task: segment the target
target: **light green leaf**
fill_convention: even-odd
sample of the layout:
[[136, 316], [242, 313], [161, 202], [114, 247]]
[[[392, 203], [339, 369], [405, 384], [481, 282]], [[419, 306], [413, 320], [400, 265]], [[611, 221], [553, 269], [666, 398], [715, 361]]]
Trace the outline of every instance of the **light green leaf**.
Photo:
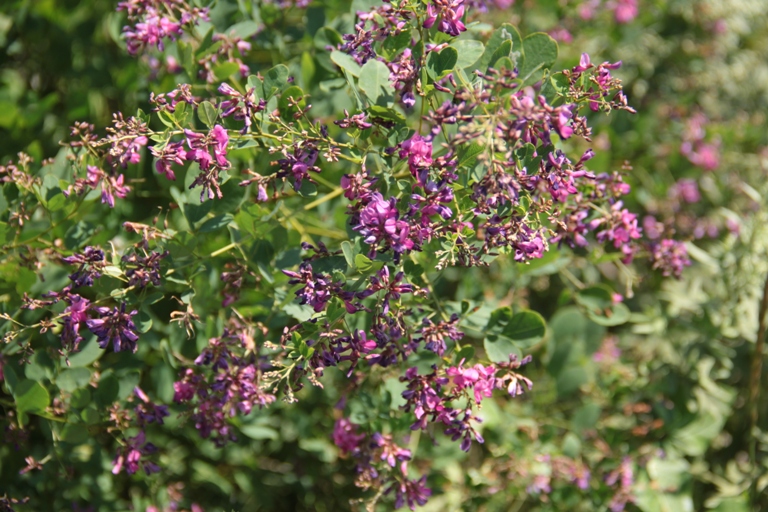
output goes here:
[[50, 397], [48, 391], [38, 382], [26, 379], [24, 379], [16, 385], [13, 394], [20, 416], [24, 413], [43, 413], [50, 403]]
[[542, 70], [550, 69], [557, 59], [558, 51], [557, 43], [548, 35], [544, 33], [534, 33], [525, 38], [523, 42], [523, 48], [525, 57], [523, 61], [519, 66], [519, 78], [525, 83], [538, 81], [541, 77], [540, 75]]
[[376, 104], [380, 98], [385, 99], [394, 95], [394, 90], [389, 79], [390, 72], [385, 64], [377, 60], [371, 59], [362, 68], [358, 83], [360, 88], [368, 98], [372, 104]]
[[[472, 65], [469, 69], [478, 69], [485, 71], [492, 63], [491, 59], [497, 51], [504, 41], [510, 41], [513, 52], [522, 52], [522, 39], [516, 28], [512, 24], [505, 23], [494, 32], [486, 45], [485, 50], [479, 60]], [[500, 58], [497, 55], [496, 59]]]
[[467, 40], [459, 39], [450, 45], [457, 51], [458, 59], [456, 63], [456, 67], [461, 68], [465, 68], [470, 66], [476, 62], [482, 55], [484, 53], [485, 47], [480, 41], [472, 40]]
[[282, 89], [282, 88], [287, 82], [289, 74], [288, 68], [284, 64], [280, 64], [273, 67], [264, 74], [263, 87], [264, 94], [263, 97], [268, 99], [276, 92]]
[[361, 67], [349, 54], [336, 50], [330, 53], [330, 60], [356, 78], [360, 76], [361, 71]]
[[213, 127], [216, 121], [218, 113], [216, 108], [211, 102], [207, 101], [203, 101], [199, 106], [197, 111], [200, 121], [209, 128]]

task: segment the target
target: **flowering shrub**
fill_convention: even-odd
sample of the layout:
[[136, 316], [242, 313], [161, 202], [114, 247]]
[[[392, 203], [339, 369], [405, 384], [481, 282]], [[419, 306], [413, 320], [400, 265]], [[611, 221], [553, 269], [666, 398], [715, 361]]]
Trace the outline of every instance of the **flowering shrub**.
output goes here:
[[[603, 440], [596, 425], [601, 407], [581, 406], [557, 451], [535, 451], [536, 442], [510, 450], [499, 448], [520, 432], [537, 442], [540, 418], [547, 416], [545, 401], [531, 402], [540, 372], [551, 376], [541, 395], [567, 398], [589, 381], [582, 360], [588, 360], [597, 382], [619, 387], [629, 428], [649, 437], [662, 426], [645, 397], [631, 402], [644, 377], [623, 367], [613, 331], [630, 321], [641, 325], [646, 303], [627, 304], [642, 287], [640, 275], [657, 284], [680, 279], [691, 262], [686, 242], [709, 228], [682, 224], [683, 210], [702, 201], [697, 181], [684, 177], [669, 188], [665, 206], [641, 205], [633, 198], [631, 166], [614, 166], [600, 154], [603, 119], [637, 114], [618, 77], [622, 64], [579, 54], [558, 60], [558, 42], [545, 32], [522, 33], [510, 23], [486, 24], [508, 3], [443, 0], [310, 5], [305, 2], [219, 2], [210, 6], [182, 0], [123, 0], [116, 5], [126, 52], [140, 61], [151, 85], [141, 109], [114, 113], [103, 130], [85, 120], [73, 123], [56, 157], [41, 159], [22, 153], [0, 168], [2, 307], [2, 418], [14, 484], [1, 506], [40, 509], [44, 495], [73, 510], [202, 510], [299, 508], [438, 506], [456, 498], [449, 482], [471, 480], [475, 489], [459, 500], [491, 505], [529, 499], [559, 505], [586, 491], [604, 508], [647, 507], [635, 479], [637, 468], [662, 464], [661, 448], [652, 454]], [[691, 164], [711, 172], [719, 167], [718, 142], [706, 134], [704, 113], [694, 113], [683, 126], [679, 153]], [[608, 9], [620, 25], [638, 16], [637, 2], [581, 2], [582, 20]], [[42, 477], [55, 475], [83, 484], [67, 490]], [[305, 14], [305, 34], [284, 27]], [[274, 63], [257, 60], [258, 52], [274, 52]], [[474, 468], [464, 476], [459, 461], [473, 461]], [[302, 467], [307, 456], [322, 463]]]

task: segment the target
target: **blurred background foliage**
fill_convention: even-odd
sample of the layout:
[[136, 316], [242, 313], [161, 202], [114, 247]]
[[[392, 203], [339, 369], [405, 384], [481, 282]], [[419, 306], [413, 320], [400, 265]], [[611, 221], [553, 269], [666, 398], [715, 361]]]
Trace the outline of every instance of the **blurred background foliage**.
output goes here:
[[[521, 399], [490, 402], [482, 410], [485, 444], [466, 455], [455, 446], [413, 436], [411, 445], [436, 471], [429, 484], [436, 492], [424, 510], [606, 510], [611, 504], [618, 470], [634, 472], [630, 509], [747, 511], [768, 509], [768, 403], [764, 393], [751, 403], [750, 394], [766, 387], [752, 370], [765, 279], [768, 274], [768, 216], [765, 173], [768, 166], [768, 10], [763, 0], [642, 0], [635, 20], [618, 24], [610, 11], [598, 8], [591, 19], [582, 19], [584, 1], [518, 0], [513, 6], [481, 16], [480, 21], [515, 23], [523, 34], [545, 30], [560, 40], [559, 68], [573, 66], [584, 51], [596, 62], [622, 60], [618, 75], [637, 114], [593, 115], [594, 145], [601, 149], [591, 166], [598, 172], [626, 169], [635, 208], [654, 216], [687, 240], [694, 265], [677, 281], [641, 274], [633, 292], [624, 293], [631, 321], [617, 328], [603, 318], [589, 319], [582, 308], [566, 306], [584, 286], [599, 283], [602, 277], [621, 280], [610, 266], [599, 269], [605, 276], [553, 251], [544, 261], [523, 267], [507, 262], [485, 269], [447, 270], [435, 287], [458, 310], [463, 299], [477, 309], [473, 321], [485, 326], [489, 312], [500, 305], [523, 305], [542, 313], [549, 323], [546, 340], [531, 350], [535, 360], [526, 373], [535, 383], [534, 391]], [[193, 428], [170, 422], [153, 442], [164, 447], [159, 477], [112, 477], [111, 456], [87, 443], [73, 445], [78, 462], [58, 469], [76, 478], [63, 483], [44, 472], [30, 472], [19, 486], [0, 488], [11, 496], [48, 497], [53, 510], [146, 510], [150, 505], [162, 510], [171, 503], [198, 504], [205, 510], [344, 510], [363, 494], [353, 486], [352, 464], [340, 458], [328, 435], [335, 419], [326, 414], [344, 393], [345, 378], [328, 372], [324, 390], [306, 389], [296, 405], [276, 404], [242, 427], [242, 440], [222, 449], [200, 441]], [[72, 121], [85, 120], [103, 128], [117, 111], [132, 113], [147, 105], [148, 93], [170, 91], [179, 79], [162, 62], [128, 57], [119, 34], [125, 18], [110, 0], [8, 0], [0, 4], [0, 153], [4, 162], [22, 149], [38, 160], [56, 155]], [[222, 31], [244, 16], [256, 23], [244, 61], [253, 72], [285, 62], [316, 99], [316, 114], [337, 112], [339, 97], [324, 90], [323, 26], [332, 25], [341, 33], [352, 31], [349, 3], [316, 1], [304, 8], [242, 0], [214, 1], [211, 20]], [[376, 403], [397, 408], [400, 388], [380, 389], [382, 401], [363, 394], [350, 398], [351, 419], [376, 417]], [[697, 115], [705, 121], [699, 142], [715, 148], [718, 160], [705, 165], [681, 151]], [[9, 431], [0, 449], [0, 483], [26, 464]], [[583, 489], [560, 476], [560, 466], [581, 460], [604, 483]], [[142, 384], [167, 401], [172, 376], [148, 370]], [[124, 362], [126, 372], [150, 369], [157, 354], [140, 352], [137, 359]], [[679, 180], [695, 180], [700, 198], [695, 201], [681, 200]], [[219, 330], [214, 314], [196, 335], [199, 347]], [[293, 232], [271, 235], [278, 251], [299, 241]], [[172, 345], [185, 344], [181, 330], [168, 330]], [[213, 293], [199, 310], [216, 310], [219, 298]], [[34, 359], [32, 371], [45, 372], [46, 362]], [[253, 289], [248, 296], [256, 304], [267, 299]], [[136, 173], [152, 176], [151, 161]], [[759, 421], [754, 425], [750, 407], [757, 407]]]

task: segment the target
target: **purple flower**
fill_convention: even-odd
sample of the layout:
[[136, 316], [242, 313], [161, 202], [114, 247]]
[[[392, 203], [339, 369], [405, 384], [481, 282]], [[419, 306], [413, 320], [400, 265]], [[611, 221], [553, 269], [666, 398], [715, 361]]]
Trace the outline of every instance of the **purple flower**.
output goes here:
[[401, 150], [399, 154], [400, 158], [408, 158], [409, 169], [414, 176], [417, 176], [420, 170], [425, 169], [432, 165], [432, 143], [419, 135], [415, 135], [401, 144]]
[[652, 264], [652, 268], [661, 270], [664, 276], [673, 276], [679, 279], [684, 268], [691, 265], [691, 261], [688, 257], [687, 249], [684, 243], [671, 239], [664, 239], [657, 243], [650, 244], [650, 259]]
[[456, 328], [460, 318], [457, 314], [453, 314], [449, 321], [441, 321], [435, 324], [428, 318], [425, 317], [422, 322], [422, 326], [417, 332], [419, 337], [414, 341], [424, 341], [426, 349], [431, 351], [442, 357], [447, 348], [445, 338], [457, 341], [463, 338], [464, 334]]
[[292, 177], [294, 181], [294, 190], [299, 191], [304, 179], [309, 179], [309, 171], [318, 173], [322, 170], [314, 165], [320, 152], [310, 143], [304, 145], [296, 144], [293, 148], [293, 152], [289, 153], [285, 147], [282, 152], [285, 157], [272, 163], [277, 165], [281, 168], [277, 173], [278, 178]]
[[385, 265], [376, 275], [370, 277], [370, 284], [367, 289], [361, 292], [357, 292], [356, 296], [361, 299], [367, 298], [381, 290], [387, 290], [383, 299], [382, 313], [386, 315], [389, 311], [390, 305], [390, 300], [397, 300], [405, 293], [413, 293], [414, 289], [413, 285], [404, 282], [404, 272], [398, 272], [394, 277], [394, 279], [390, 279], [389, 268]]
[[215, 125], [210, 134], [211, 138], [215, 141], [214, 148], [214, 156], [219, 167], [224, 168], [228, 168], [230, 164], [226, 157], [227, 153], [227, 146], [229, 139], [227, 131], [220, 125]]
[[617, 201], [611, 207], [611, 212], [609, 217], [600, 218], [590, 222], [590, 229], [593, 230], [599, 226], [603, 225], [603, 230], [597, 233], [597, 240], [602, 243], [607, 241], [611, 241], [614, 247], [621, 250], [624, 255], [622, 262], [627, 264], [631, 262], [637, 249], [632, 240], [640, 238], [642, 230], [638, 225], [637, 216], [624, 208], [622, 201]]
[[112, 473], [116, 475], [120, 473], [124, 467], [126, 471], [130, 476], [138, 471], [140, 462], [142, 467], [147, 475], [154, 473], [159, 472], [160, 468], [154, 463], [146, 460], [141, 462], [142, 457], [156, 453], [159, 450], [151, 443], [145, 443], [146, 438], [144, 430], [141, 430], [136, 437], [126, 439], [126, 444], [121, 449], [113, 463], [113, 468]]
[[126, 269], [125, 273], [129, 280], [129, 286], [136, 286], [140, 288], [146, 287], [151, 282], [154, 286], [159, 286], [161, 282], [160, 265], [160, 261], [169, 255], [168, 251], [161, 253], [152, 250], [148, 255], [142, 256], [135, 253], [129, 255], [123, 256], [122, 260], [126, 263]]
[[101, 317], [93, 319], [88, 319], [86, 323], [89, 329], [96, 335], [100, 348], [106, 348], [110, 341], [112, 342], [114, 351], [119, 352], [125, 350], [129, 350], [135, 353], [137, 349], [137, 345], [138, 335], [136, 331], [136, 327], [132, 320], [132, 316], [136, 314], [136, 310], [126, 313], [126, 304], [122, 303], [119, 309], [117, 306], [111, 309], [107, 307], [99, 307], [94, 309]]
[[484, 398], [491, 397], [496, 381], [494, 377], [496, 370], [493, 366], [485, 366], [477, 364], [470, 368], [463, 368], [464, 359], [457, 366], [447, 368], [446, 375], [451, 376], [454, 383], [458, 389], [472, 388], [474, 393], [475, 402], [480, 404]]
[[364, 130], [373, 127], [371, 123], [366, 121], [367, 113], [363, 112], [350, 116], [349, 112], [344, 108], [344, 118], [333, 122], [341, 128], [348, 129], [353, 127], [360, 130]]
[[76, 294], [69, 294], [64, 300], [70, 304], [64, 311], [64, 316], [61, 322], [62, 326], [61, 338], [62, 344], [70, 350], [77, 351], [79, 344], [83, 339], [79, 332], [81, 325], [85, 323], [87, 319], [87, 313], [90, 303], [90, 301]]
[[222, 83], [218, 89], [219, 92], [230, 97], [230, 99], [221, 102], [220, 106], [222, 118], [232, 116], [235, 120], [244, 121], [244, 127], [240, 133], [245, 134], [249, 129], [252, 123], [252, 119], [255, 114], [263, 111], [266, 107], [266, 100], [263, 98], [256, 100], [255, 88], [249, 88], [245, 94], [241, 94], [226, 83]]
[[365, 244], [373, 245], [381, 243], [394, 249], [396, 257], [414, 247], [414, 242], [409, 238], [410, 232], [410, 225], [399, 218], [400, 216], [396, 206], [396, 198], [392, 197], [388, 202], [379, 192], [373, 192], [369, 203], [362, 210], [359, 215], [358, 223], [353, 225], [353, 229], [360, 232], [364, 237]]
[[344, 454], [356, 452], [359, 448], [366, 436], [357, 432], [358, 426], [346, 418], [340, 418], [335, 423], [332, 438], [334, 443], [340, 450]]
[[400, 94], [402, 103], [408, 108], [412, 108], [415, 104], [415, 97], [413, 93], [413, 88], [418, 78], [417, 67], [410, 48], [406, 48], [394, 61], [386, 63], [391, 73], [389, 78], [395, 88]]
[[169, 416], [168, 407], [164, 405], [157, 405], [151, 402], [148, 396], [138, 387], [134, 387], [134, 394], [142, 401], [135, 409], [136, 415], [137, 413], [138, 425], [141, 427], [148, 423], [156, 423], [161, 425], [164, 423], [163, 418]]
[[400, 482], [395, 482], [387, 489], [386, 493], [393, 491], [395, 492], [395, 508], [401, 508], [406, 502], [410, 510], [415, 510], [416, 506], [422, 506], [426, 504], [432, 491], [426, 485], [426, 476], [422, 476], [421, 478], [412, 480], [405, 478]]
[[427, 16], [423, 24], [424, 28], [431, 28], [439, 18], [438, 30], [443, 32], [452, 36], [457, 36], [466, 29], [460, 18], [463, 17], [465, 8], [463, 4], [463, 0], [432, 0], [427, 9]]
[[412, 456], [410, 450], [402, 448], [395, 443], [390, 435], [383, 435], [377, 432], [371, 437], [371, 447], [379, 448], [380, 454], [380, 460], [385, 461], [392, 467], [395, 467], [397, 461], [401, 462], [410, 460]]
[[157, 172], [164, 175], [168, 180], [175, 181], [176, 177], [171, 164], [183, 165], [186, 158], [186, 153], [183, 142], [175, 142], [173, 143], [168, 143], [163, 149], [159, 150], [155, 147], [151, 147], [150, 151], [157, 160], [155, 165]]
[[697, 181], [693, 179], [680, 179], [670, 190], [670, 196], [675, 199], [679, 198], [688, 203], [696, 203], [700, 201], [701, 197], [699, 190]]
[[104, 253], [100, 248], [88, 246], [82, 254], [74, 254], [70, 256], [62, 258], [62, 261], [68, 264], [79, 264], [80, 266], [76, 271], [68, 277], [73, 283], [74, 288], [85, 286], [92, 286], [95, 279], [101, 277], [100, 270], [105, 266]]

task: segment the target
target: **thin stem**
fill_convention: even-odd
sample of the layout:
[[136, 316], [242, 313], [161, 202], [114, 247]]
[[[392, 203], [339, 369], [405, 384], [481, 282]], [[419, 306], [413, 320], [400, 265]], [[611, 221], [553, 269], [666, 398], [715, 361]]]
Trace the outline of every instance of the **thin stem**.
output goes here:
[[312, 209], [322, 204], [335, 198], [344, 193], [344, 189], [338, 188], [324, 196], [313, 201], [304, 206], [304, 210], [307, 211]]
[[237, 247], [237, 243], [232, 243], [215, 251], [210, 254], [210, 257], [215, 257], [227, 252], [232, 249]]

